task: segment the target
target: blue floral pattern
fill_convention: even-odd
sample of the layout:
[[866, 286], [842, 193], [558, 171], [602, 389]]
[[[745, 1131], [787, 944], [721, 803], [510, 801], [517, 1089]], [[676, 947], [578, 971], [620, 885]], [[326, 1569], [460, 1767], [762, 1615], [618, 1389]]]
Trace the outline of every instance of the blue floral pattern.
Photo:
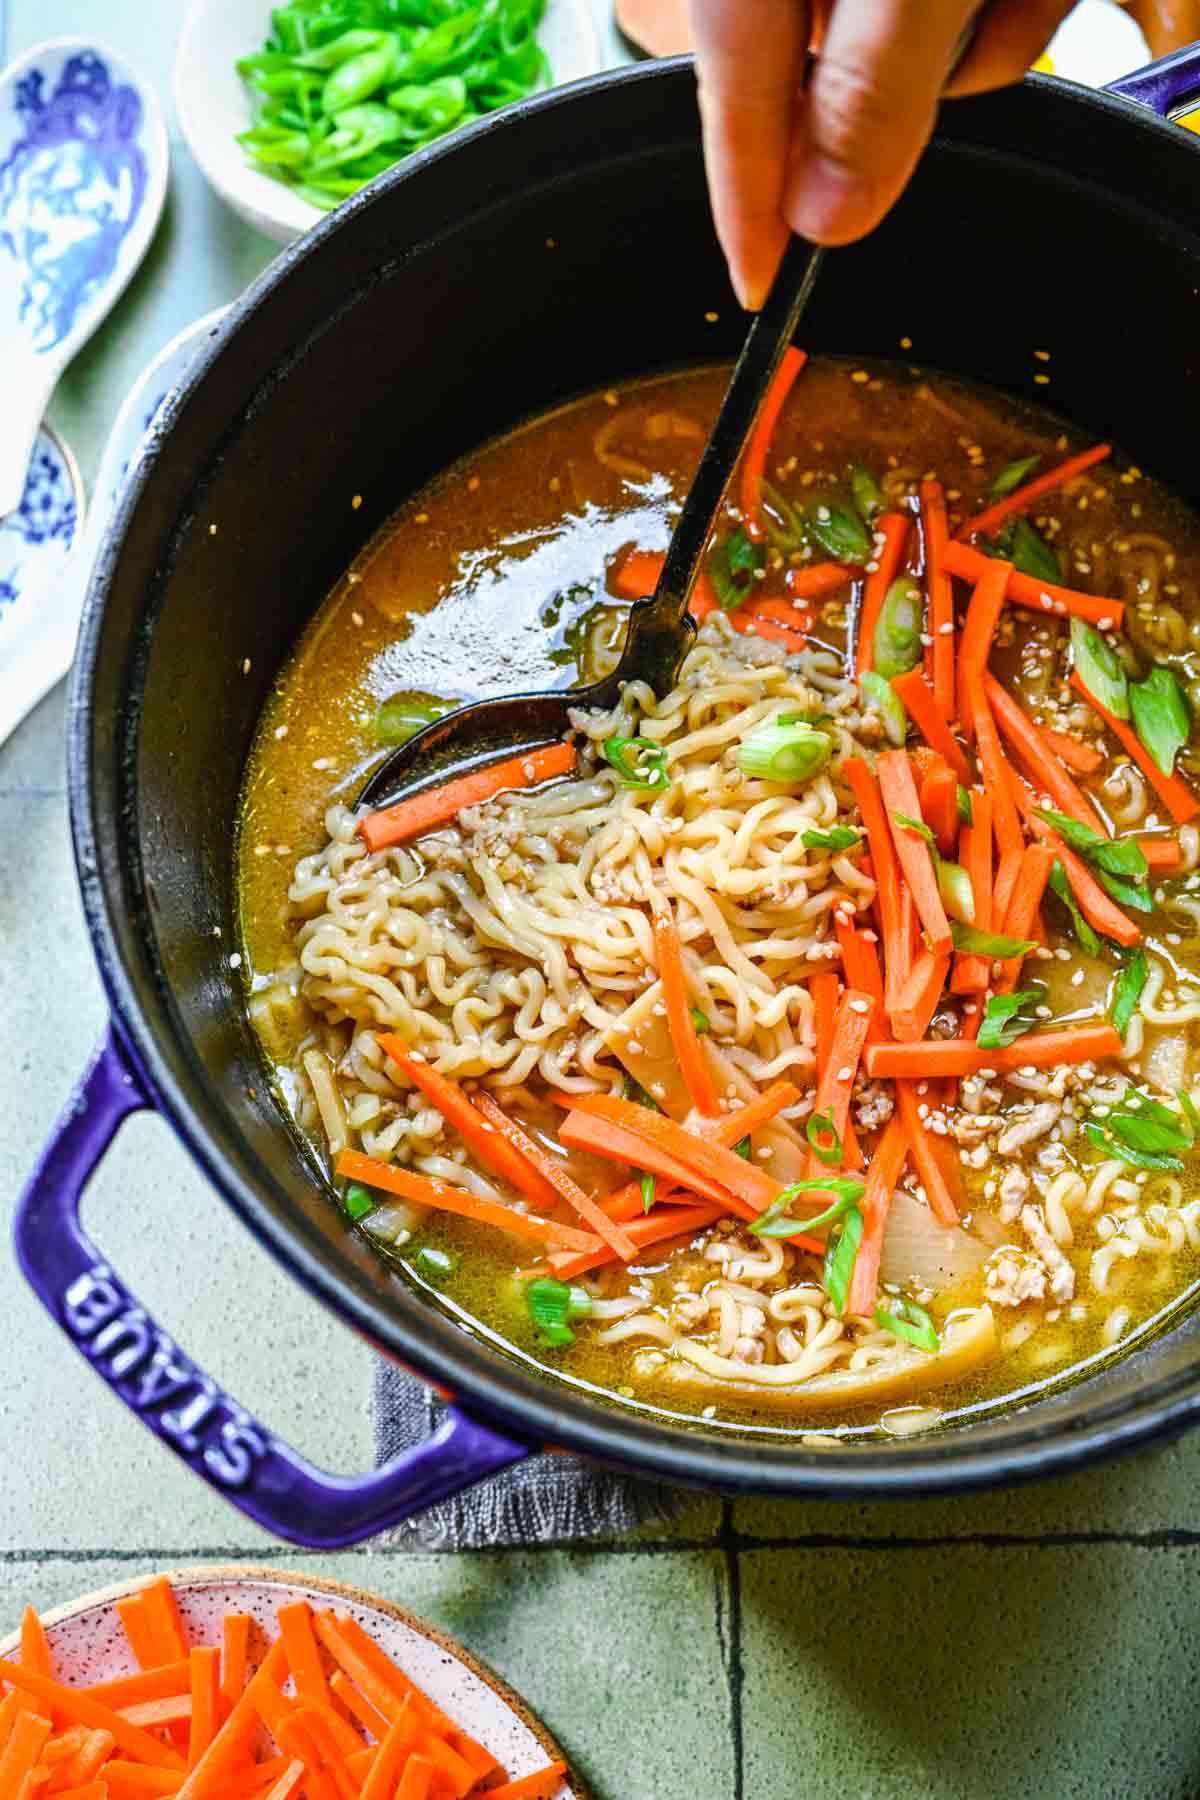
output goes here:
[[78, 505], [71, 470], [54, 439], [44, 431], [38, 436], [19, 508], [0, 521], [0, 627], [14, 614], [23, 598], [34, 602], [48, 575], [59, 566], [74, 543], [79, 524]]
[[133, 87], [114, 82], [105, 61], [92, 51], [70, 56], [48, 96], [46, 75], [35, 67], [15, 86], [18, 135], [0, 169], [0, 243], [17, 262], [22, 280], [18, 317], [37, 353], [49, 352], [69, 335], [82, 308], [112, 278], [126, 237], [141, 209], [147, 190], [147, 162], [138, 140], [143, 122], [143, 104]]

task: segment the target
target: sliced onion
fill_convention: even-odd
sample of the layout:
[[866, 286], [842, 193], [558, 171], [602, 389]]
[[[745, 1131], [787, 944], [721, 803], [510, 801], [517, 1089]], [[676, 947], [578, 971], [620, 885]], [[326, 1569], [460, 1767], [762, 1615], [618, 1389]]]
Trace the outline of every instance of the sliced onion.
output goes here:
[[962, 1227], [946, 1227], [936, 1220], [927, 1205], [905, 1190], [897, 1190], [889, 1213], [880, 1262], [880, 1280], [939, 1291], [952, 1287], [976, 1270], [986, 1258], [989, 1250]]

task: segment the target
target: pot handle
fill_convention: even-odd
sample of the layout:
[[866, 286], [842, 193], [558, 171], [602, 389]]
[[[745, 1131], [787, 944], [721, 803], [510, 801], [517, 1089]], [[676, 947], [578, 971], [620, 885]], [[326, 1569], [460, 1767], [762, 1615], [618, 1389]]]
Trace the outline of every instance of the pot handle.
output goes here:
[[1104, 91], [1124, 97], [1144, 105], [1163, 118], [1168, 118], [1172, 112], [1189, 99], [1200, 98], [1200, 41], [1186, 46], [1107, 85]]
[[22, 1270], [44, 1305], [103, 1380], [155, 1435], [242, 1512], [278, 1537], [308, 1547], [332, 1549], [358, 1542], [523, 1459], [530, 1449], [484, 1426], [453, 1406], [437, 1433], [366, 1476], [341, 1476], [318, 1469], [267, 1430], [188, 1359], [127, 1290], [82, 1229], [79, 1211], [83, 1191], [125, 1117], [152, 1104], [111, 1026], [70, 1099], [17, 1206], [14, 1229], [16, 1253]]

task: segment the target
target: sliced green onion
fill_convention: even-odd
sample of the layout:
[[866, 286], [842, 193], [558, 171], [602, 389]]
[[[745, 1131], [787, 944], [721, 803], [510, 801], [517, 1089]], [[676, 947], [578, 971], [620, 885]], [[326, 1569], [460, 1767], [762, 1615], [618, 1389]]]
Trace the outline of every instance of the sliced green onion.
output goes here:
[[1016, 490], [1042, 459], [1040, 453], [1008, 463], [998, 474], [989, 491], [989, 503], [1003, 498]]
[[751, 1156], [751, 1139], [749, 1134], [740, 1140], [733, 1147], [733, 1152], [744, 1160], [749, 1160]]
[[623, 1097], [656, 1113], [662, 1113], [662, 1108], [654, 1098], [627, 1070], [623, 1077]]
[[736, 751], [736, 764], [745, 775], [782, 782], [804, 781], [814, 776], [828, 763], [834, 746], [827, 734], [799, 721], [785, 726], [769, 723], [759, 727], [742, 740]]
[[895, 813], [893, 816], [896, 823], [906, 830], [914, 833], [921, 837], [928, 845], [936, 850], [936, 839], [933, 832], [922, 820], [913, 818], [903, 813]]
[[717, 546], [709, 560], [708, 573], [719, 602], [724, 610], [733, 610], [742, 604], [748, 597], [766, 563], [766, 552], [762, 545], [752, 543], [744, 529], [739, 526], [723, 543]]
[[656, 791], [666, 788], [669, 784], [667, 769], [668, 752], [665, 746], [657, 746], [636, 738], [614, 734], [603, 742], [602, 749], [605, 758], [616, 771], [623, 786], [640, 791]]
[[884, 508], [884, 497], [880, 486], [871, 470], [864, 464], [856, 461], [851, 466], [851, 490], [856, 508], [865, 520], [870, 521]]
[[973, 887], [967, 871], [960, 865], [937, 857], [936, 872], [940, 897], [948, 917], [968, 926], [973, 925], [975, 916]]
[[867, 704], [879, 712], [887, 739], [897, 747], [903, 747], [908, 734], [908, 715], [903, 703], [895, 693], [889, 681], [874, 669], [864, 673], [859, 679], [860, 690]]
[[829, 1166], [838, 1166], [842, 1163], [844, 1154], [841, 1137], [834, 1126], [831, 1113], [817, 1114], [813, 1113], [806, 1122], [805, 1134], [811, 1149], [818, 1160]]
[[364, 1186], [352, 1182], [346, 1189], [344, 1196], [344, 1206], [347, 1216], [354, 1221], [359, 1221], [374, 1211], [379, 1203], [374, 1194]]
[[1120, 969], [1114, 985], [1110, 1013], [1110, 1020], [1114, 1028], [1123, 1039], [1127, 1032], [1148, 977], [1148, 960], [1144, 951], [1140, 946]]
[[[751, 1233], [759, 1236], [785, 1238], [800, 1232], [807, 1232], [836, 1221], [861, 1199], [865, 1191], [865, 1182], [856, 1177], [836, 1178], [822, 1178], [816, 1177], [796, 1182], [784, 1188], [748, 1228]], [[787, 1207], [798, 1194], [809, 1191], [834, 1194], [834, 1201], [823, 1211], [803, 1221], [787, 1216]]]
[[542, 1342], [553, 1347], [564, 1347], [576, 1341], [570, 1323], [591, 1313], [591, 1299], [584, 1288], [568, 1285], [549, 1277], [541, 1277], [527, 1284], [524, 1293], [527, 1310]]
[[874, 1309], [874, 1322], [878, 1326], [908, 1340], [922, 1350], [932, 1354], [938, 1351], [940, 1339], [928, 1313], [913, 1301], [900, 1297], [892, 1302], [893, 1311], [881, 1303]]
[[457, 1260], [444, 1250], [422, 1245], [417, 1251], [413, 1259], [414, 1265], [419, 1273], [435, 1283], [444, 1280], [453, 1273]]
[[878, 673], [888, 679], [908, 672], [920, 661], [922, 653], [921, 636], [923, 620], [924, 600], [919, 584], [910, 575], [901, 575], [890, 584], [878, 617], [873, 638], [873, 666]]
[[1185, 1090], [1179, 1090], [1178, 1097], [1180, 1104], [1191, 1131], [1193, 1142], [1200, 1137], [1200, 1113], [1197, 1109], [1189, 1093]]
[[808, 533], [832, 559], [840, 562], [862, 565], [869, 559], [871, 548], [870, 536], [862, 517], [854, 508], [832, 498], [819, 498], [807, 507], [804, 518]]
[[1148, 874], [1148, 865], [1141, 847], [1134, 839], [1112, 840], [1064, 814], [1049, 809], [1035, 808], [1038, 817], [1049, 823], [1063, 840], [1099, 871], [1134, 881], [1144, 881]]
[[1040, 987], [1004, 994], [993, 994], [988, 998], [976, 1042], [981, 1049], [1006, 1048], [1022, 1035], [1035, 1027], [1037, 1020], [1029, 1009], [1045, 1002], [1045, 987]]
[[1189, 703], [1174, 671], [1166, 667], [1157, 667], [1142, 681], [1131, 685], [1129, 695], [1133, 724], [1138, 736], [1158, 768], [1167, 776], [1173, 775], [1176, 755], [1189, 741], [1191, 726]]
[[381, 744], [398, 744], [406, 741], [429, 724], [443, 717], [458, 706], [457, 701], [439, 699], [410, 692], [393, 695], [383, 702], [377, 710], [372, 728], [375, 739]]
[[1122, 905], [1143, 912], [1153, 912], [1155, 903], [1145, 886], [1138, 886], [1101, 870], [1098, 873], [1098, 879], [1107, 892]]
[[1129, 683], [1120, 660], [1102, 636], [1076, 615], [1072, 615], [1070, 627], [1070, 638], [1075, 668], [1085, 688], [1110, 713], [1122, 720], [1130, 719]]
[[1101, 952], [1101, 939], [1079, 909], [1069, 882], [1060, 861], [1056, 860], [1050, 872], [1048, 885], [1069, 913], [1075, 938], [1085, 953], [1097, 958]]
[[644, 1214], [648, 1213], [655, 1202], [656, 1192], [656, 1178], [654, 1174], [649, 1172], [642, 1172], [639, 1177], [640, 1189]]
[[1084, 1128], [1089, 1141], [1108, 1159], [1120, 1160], [1135, 1167], [1183, 1172], [1184, 1165], [1181, 1159], [1173, 1155], [1142, 1152], [1126, 1144], [1121, 1143], [1107, 1133], [1098, 1124], [1088, 1121]]
[[1194, 1148], [1196, 1134], [1190, 1118], [1185, 1125], [1175, 1114], [1148, 1095], [1136, 1090], [1126, 1095], [1124, 1106], [1107, 1113], [1102, 1126], [1090, 1119], [1085, 1126], [1089, 1140], [1107, 1156], [1116, 1157], [1138, 1168], [1183, 1170], [1180, 1153]]
[[826, 849], [835, 852], [851, 848], [861, 841], [861, 832], [850, 827], [836, 826], [827, 831], [817, 830], [808, 830], [802, 833], [802, 844], [808, 848]]
[[863, 1214], [855, 1205], [846, 1214], [840, 1226], [830, 1233], [822, 1273], [823, 1284], [838, 1316], [844, 1313], [854, 1267], [863, 1233]]
[[697, 1007], [691, 1007], [690, 1012], [692, 1024], [697, 1035], [707, 1035], [711, 1030], [711, 1025], [708, 1015], [701, 1009]]
[[1034, 940], [1018, 940], [978, 929], [952, 919], [951, 932], [955, 948], [966, 953], [994, 959], [1006, 959], [1025, 954], [1037, 947]]
[[1042, 582], [1053, 585], [1061, 582], [1062, 572], [1057, 553], [1026, 519], [1019, 517], [1012, 522], [1011, 529], [1004, 535], [1004, 553], [1018, 571]]
[[973, 815], [972, 798], [970, 792], [960, 784], [956, 784], [956, 803], [959, 822], [969, 826], [973, 826]]

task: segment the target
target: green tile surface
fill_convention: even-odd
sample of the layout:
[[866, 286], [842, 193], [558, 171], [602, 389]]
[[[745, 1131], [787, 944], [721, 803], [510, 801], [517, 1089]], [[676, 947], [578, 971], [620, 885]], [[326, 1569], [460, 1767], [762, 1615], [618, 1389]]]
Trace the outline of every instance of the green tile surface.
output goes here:
[[[1200, 1438], [1042, 1487], [876, 1507], [684, 1497], [677, 1519], [619, 1543], [460, 1555], [373, 1548], [324, 1557], [275, 1546], [177, 1465], [102, 1388], [39, 1309], [6, 1253], [0, 1256], [0, 1308], [5, 1346], [0, 1387], [0, 1631], [12, 1626], [27, 1595], [46, 1607], [130, 1574], [197, 1560], [248, 1559], [338, 1576], [387, 1595], [447, 1627], [521, 1689], [579, 1762], [599, 1800], [781, 1800], [886, 1800], [1200, 1796], [1196, 1650], [1200, 1587]], [[162, 1123], [142, 1118], [129, 1124], [93, 1186], [86, 1215], [104, 1249], [183, 1344], [261, 1416], [325, 1465], [350, 1470], [368, 1461], [370, 1352], [285, 1276], [223, 1207]], [[105, 1008], [77, 901], [66, 818], [61, 687], [0, 751], [0, 1197], [13, 1196], [103, 1025]], [[149, 261], [110, 321], [59, 386], [51, 415], [75, 446], [89, 484], [114, 414], [139, 369], [184, 324], [239, 292], [275, 251], [219, 205], [175, 138], [170, 208]], [[166, 93], [180, 0], [0, 0], [6, 56], [45, 36], [87, 31], [129, 56]], [[606, 0], [593, 0], [611, 56], [617, 56]]]

